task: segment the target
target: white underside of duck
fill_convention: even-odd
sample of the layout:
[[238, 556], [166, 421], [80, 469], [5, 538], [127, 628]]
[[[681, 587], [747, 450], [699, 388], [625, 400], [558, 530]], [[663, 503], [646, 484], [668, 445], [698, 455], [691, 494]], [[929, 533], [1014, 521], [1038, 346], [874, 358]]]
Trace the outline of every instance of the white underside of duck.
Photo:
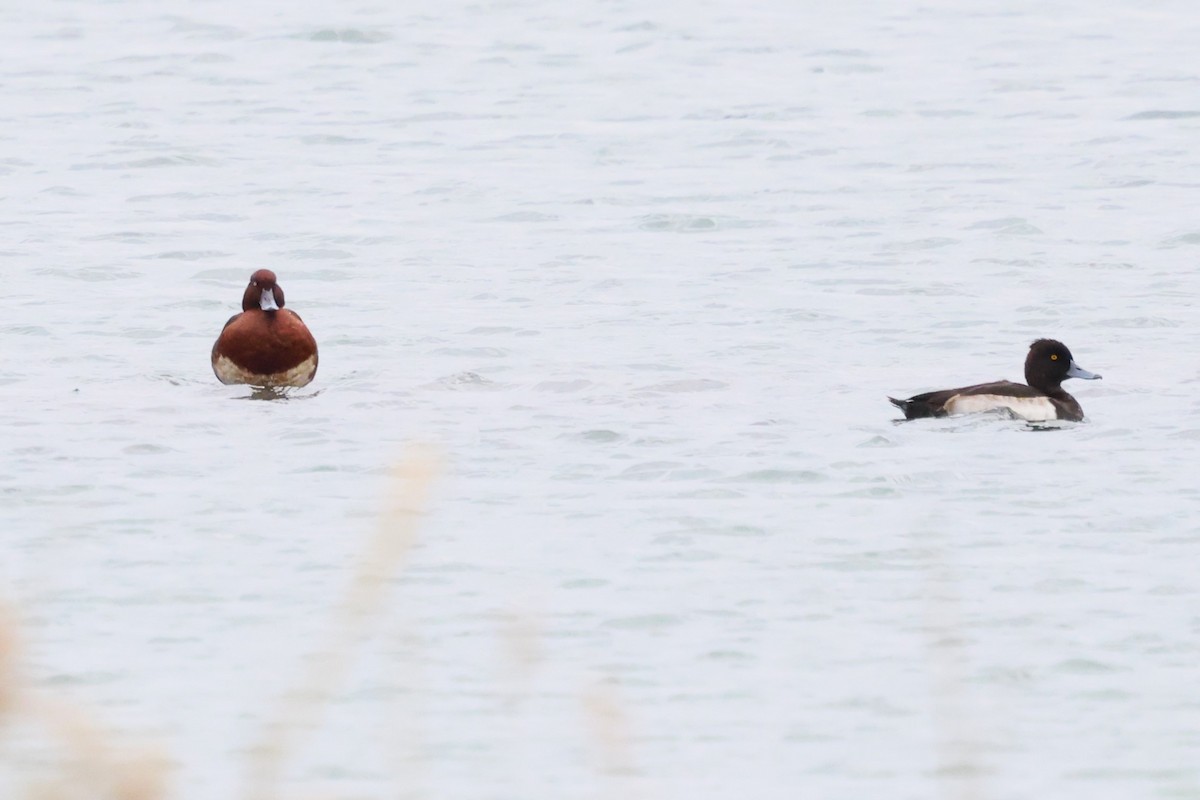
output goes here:
[[225, 384], [244, 384], [263, 387], [282, 386], [301, 387], [311, 382], [316, 365], [316, 354], [292, 368], [282, 372], [265, 375], [254, 373], [237, 366], [233, 361], [219, 354], [213, 364], [214, 371], [220, 381]]
[[1028, 421], [1045, 421], [1058, 419], [1058, 409], [1048, 397], [1028, 398], [986, 394], [976, 395], [956, 395], [948, 400], [943, 407], [948, 414], [955, 415], [975, 413], [1006, 409], [1015, 416]]

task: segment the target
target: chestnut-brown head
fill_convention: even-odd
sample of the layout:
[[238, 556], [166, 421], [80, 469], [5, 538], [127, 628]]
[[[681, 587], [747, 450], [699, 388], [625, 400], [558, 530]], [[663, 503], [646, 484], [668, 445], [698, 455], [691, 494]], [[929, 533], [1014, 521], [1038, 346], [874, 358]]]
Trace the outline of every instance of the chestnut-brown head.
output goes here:
[[278, 310], [286, 305], [283, 291], [276, 282], [276, 275], [269, 269], [260, 269], [251, 276], [250, 282], [243, 296], [242, 309], [246, 311], [257, 309], [269, 312]]

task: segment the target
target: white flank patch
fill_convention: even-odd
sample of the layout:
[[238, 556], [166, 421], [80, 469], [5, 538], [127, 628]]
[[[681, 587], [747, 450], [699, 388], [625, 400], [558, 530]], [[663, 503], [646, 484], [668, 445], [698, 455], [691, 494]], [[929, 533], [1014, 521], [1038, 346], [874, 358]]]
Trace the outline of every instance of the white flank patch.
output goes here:
[[214, 370], [219, 380], [225, 384], [244, 384], [267, 387], [278, 386], [289, 386], [298, 387], [306, 385], [311, 381], [311, 374], [314, 369], [316, 356], [311, 357], [295, 367], [283, 372], [264, 375], [250, 372], [239, 367], [224, 355], [219, 355], [214, 363]]
[[1057, 409], [1049, 398], [1041, 397], [1027, 398], [998, 395], [983, 394], [979, 395], [956, 395], [946, 402], [944, 407], [949, 414], [958, 415], [1006, 409], [1015, 416], [1030, 421], [1045, 421], [1057, 419]]

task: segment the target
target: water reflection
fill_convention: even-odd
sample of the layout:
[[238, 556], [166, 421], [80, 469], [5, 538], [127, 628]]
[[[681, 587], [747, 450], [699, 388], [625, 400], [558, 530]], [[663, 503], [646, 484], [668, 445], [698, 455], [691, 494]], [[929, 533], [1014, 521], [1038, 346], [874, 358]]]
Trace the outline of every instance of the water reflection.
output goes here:
[[295, 387], [271, 387], [251, 387], [251, 394], [235, 398], [241, 400], [276, 401], [309, 399], [318, 396], [322, 390], [301, 393], [295, 390]]

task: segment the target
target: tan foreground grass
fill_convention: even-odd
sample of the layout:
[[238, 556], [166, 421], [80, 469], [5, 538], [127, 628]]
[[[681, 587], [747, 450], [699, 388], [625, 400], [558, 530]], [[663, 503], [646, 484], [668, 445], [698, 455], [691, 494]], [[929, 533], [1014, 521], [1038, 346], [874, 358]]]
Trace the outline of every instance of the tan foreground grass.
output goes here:
[[[387, 587], [400, 571], [413, 547], [441, 460], [429, 449], [416, 449], [393, 470], [378, 528], [370, 537], [340, 601], [333, 608], [327, 640], [308, 660], [296, 687], [283, 695], [248, 758], [243, 800], [283, 800], [297, 795], [283, 793], [283, 775], [345, 682], [355, 651], [387, 608]], [[22, 647], [16, 613], [0, 604], [0, 756], [15, 733], [39, 732], [49, 741], [54, 759], [30, 769], [16, 795], [1, 800], [167, 800], [171, 795], [171, 761], [161, 749], [133, 744], [72, 702], [29, 680], [22, 671]], [[939, 741], [939, 786], [944, 796], [972, 800], [984, 796], [984, 767], [964, 694], [966, 661], [962, 637], [965, 626], [952, 574], [945, 567], [929, 574], [926, 627]], [[580, 696], [597, 762], [594, 797], [631, 799], [645, 794], [633, 756], [629, 720], [615, 687], [599, 681]], [[509, 662], [516, 668], [515, 683], [524, 684], [541, 658], [539, 630], [532, 614], [517, 614], [508, 619], [501, 632]], [[514, 691], [507, 704], [513, 711], [527, 689]]]
[[53, 768], [28, 780], [22, 794], [32, 800], [66, 800], [103, 798], [107, 800], [160, 800], [166, 796], [168, 762], [164, 754], [152, 748], [141, 748], [123, 743], [122, 738], [105, 728], [91, 715], [64, 699], [33, 687], [23, 678], [19, 666], [21, 652], [15, 614], [5, 608], [0, 608], [0, 735], [17, 725], [35, 723], [57, 745], [58, 757]]
[[308, 661], [309, 667], [297, 690], [285, 695], [275, 720], [269, 723], [261, 741], [251, 756], [247, 800], [272, 800], [279, 797], [280, 776], [287, 759], [297, 748], [302, 737], [316, 726], [328, 703], [344, 680], [353, 653], [372, 620], [383, 609], [387, 584], [396, 575], [416, 540], [418, 522], [426, 506], [433, 481], [440, 468], [440, 460], [430, 449], [419, 449], [394, 469], [389, 503], [382, 513], [380, 525], [364, 551], [344, 596], [336, 607], [329, 641]]
[[0, 727], [5, 723], [5, 718], [12, 712], [18, 695], [17, 688], [18, 633], [16, 620], [7, 608], [0, 606]]
[[[335, 608], [329, 640], [317, 650], [296, 690], [285, 695], [250, 758], [246, 800], [275, 800], [282, 797], [279, 779], [288, 760], [319, 722], [324, 709], [343, 682], [354, 651], [374, 619], [385, 607], [385, 588], [399, 570], [412, 547], [441, 460], [432, 450], [418, 448], [395, 468], [380, 526], [367, 544], [344, 595]], [[170, 762], [165, 753], [152, 748], [133, 746], [73, 702], [31, 684], [21, 673], [21, 649], [15, 613], [0, 604], [0, 743], [19, 726], [22, 734], [38, 730], [50, 740], [54, 757], [47, 769], [35, 769], [15, 800], [167, 800], [170, 795]]]
[[[441, 459], [430, 449], [416, 449], [394, 469], [378, 527], [367, 543], [340, 601], [333, 608], [327, 639], [308, 660], [296, 687], [283, 695], [248, 758], [243, 800], [280, 800], [297, 797], [282, 790], [286, 769], [318, 726], [330, 702], [343, 687], [357, 647], [386, 610], [387, 586], [399, 573], [413, 547]], [[16, 612], [0, 604], [0, 755], [7, 755], [9, 741], [19, 735], [38, 735], [47, 740], [52, 754], [18, 775], [17, 795], [0, 800], [167, 800], [171, 795], [171, 761], [163, 750], [134, 744], [71, 701], [29, 680], [22, 670], [23, 652]], [[965, 627], [955, 583], [943, 557], [936, 556], [928, 577], [926, 625], [939, 743], [939, 782], [943, 796], [974, 800], [985, 795], [983, 777], [986, 772], [964, 693], [966, 661], [962, 637]], [[629, 721], [615, 687], [599, 681], [579, 696], [597, 761], [594, 797], [631, 799], [645, 794], [633, 756]], [[541, 658], [539, 630], [533, 614], [514, 614], [500, 631], [515, 683], [525, 685]], [[515, 688], [505, 705], [513, 711], [528, 688]]]

